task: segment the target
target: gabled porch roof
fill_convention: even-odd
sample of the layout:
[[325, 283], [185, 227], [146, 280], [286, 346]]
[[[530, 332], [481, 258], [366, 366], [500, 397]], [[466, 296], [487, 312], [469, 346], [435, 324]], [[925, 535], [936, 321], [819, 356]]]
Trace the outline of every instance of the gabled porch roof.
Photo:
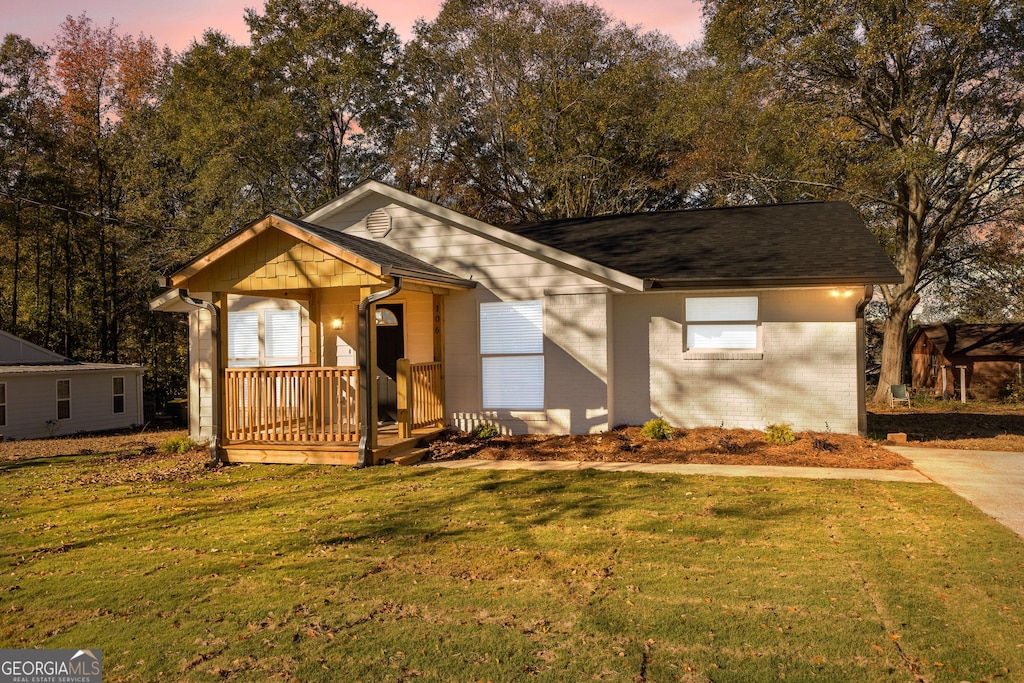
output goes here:
[[[195, 258], [168, 278], [170, 287], [207, 291], [218, 289], [209, 285], [212, 273], [223, 261], [247, 248], [255, 247], [244, 263], [228, 277], [242, 278], [249, 268], [257, 269], [276, 261], [278, 266], [290, 269], [288, 274], [296, 280], [296, 287], [301, 288], [347, 284], [381, 284], [386, 278], [401, 277], [408, 281], [447, 288], [468, 289], [476, 286], [475, 282], [461, 278], [386, 245], [296, 219], [289, 219], [273, 213], [247, 227], [228, 236]], [[336, 270], [312, 271], [299, 265], [307, 261], [301, 254], [291, 253], [295, 245], [309, 247], [332, 260], [341, 262], [353, 268], [360, 277], [347, 277]], [[274, 229], [291, 240], [283, 244], [257, 244], [258, 240]], [[222, 275], [214, 279], [222, 281], [226, 278]], [[275, 273], [264, 277], [278, 277]]]

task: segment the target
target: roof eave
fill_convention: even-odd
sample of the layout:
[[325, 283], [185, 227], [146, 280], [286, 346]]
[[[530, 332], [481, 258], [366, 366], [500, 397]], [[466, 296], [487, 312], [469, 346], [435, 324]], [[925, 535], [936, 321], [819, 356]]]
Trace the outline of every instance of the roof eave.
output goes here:
[[643, 281], [645, 290], [750, 288], [761, 287], [799, 287], [803, 286], [826, 287], [851, 287], [884, 284], [894, 284], [902, 282], [902, 275], [898, 280], [894, 277], [877, 277], [858, 276], [854, 277], [786, 277], [770, 278], [763, 277], [735, 278], [671, 279], [647, 278]]
[[398, 276], [409, 280], [427, 284], [437, 285], [449, 288], [470, 289], [475, 288], [478, 283], [472, 280], [468, 280], [454, 276], [447, 276], [435, 273], [430, 273], [407, 268], [392, 266], [384, 266], [382, 273], [383, 276]]

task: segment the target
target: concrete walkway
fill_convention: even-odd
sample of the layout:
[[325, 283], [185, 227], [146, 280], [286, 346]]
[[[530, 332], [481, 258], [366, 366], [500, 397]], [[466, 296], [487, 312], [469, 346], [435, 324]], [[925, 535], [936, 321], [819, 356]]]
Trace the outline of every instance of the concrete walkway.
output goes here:
[[1024, 538], [1024, 453], [905, 447], [885, 446], [911, 460], [916, 469], [933, 481], [948, 488]]
[[610, 472], [633, 471], [637, 472], [721, 476], [767, 477], [783, 477], [817, 479], [847, 479], [923, 483], [930, 483], [929, 478], [914, 470], [889, 470], [801, 467], [687, 464], [659, 464], [624, 462], [535, 461], [502, 461], [465, 459], [461, 460], [436, 462], [430, 461], [422, 462], [418, 466], [458, 469], [521, 470], [544, 471], [566, 471], [587, 469]]

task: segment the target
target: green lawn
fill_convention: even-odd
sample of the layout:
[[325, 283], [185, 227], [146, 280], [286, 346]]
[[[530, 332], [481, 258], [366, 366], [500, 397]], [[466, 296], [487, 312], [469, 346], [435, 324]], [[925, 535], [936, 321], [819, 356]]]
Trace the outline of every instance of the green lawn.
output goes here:
[[939, 486], [865, 482], [714, 478], [589, 472], [545, 473], [249, 465], [209, 471], [163, 459], [77, 457], [0, 463], [0, 648], [102, 648], [106, 681], [384, 681], [418, 677], [426, 680], [869, 681], [1024, 680], [1024, 542]]

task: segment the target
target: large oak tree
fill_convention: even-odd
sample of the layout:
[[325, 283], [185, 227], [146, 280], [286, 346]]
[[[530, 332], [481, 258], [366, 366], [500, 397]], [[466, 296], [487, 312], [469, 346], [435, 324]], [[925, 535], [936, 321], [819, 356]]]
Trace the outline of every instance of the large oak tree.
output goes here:
[[714, 59], [755, 86], [761, 107], [802, 107], [807, 149], [821, 155], [817, 172], [797, 164], [788, 166], [789, 174], [747, 174], [754, 185], [785, 183], [819, 194], [848, 197], [862, 210], [904, 277], [901, 283], [880, 288], [886, 305], [881, 377], [875, 400], [883, 399], [889, 385], [902, 382], [907, 328], [924, 286], [950, 266], [983, 229], [1001, 218], [1024, 184], [1024, 4], [1016, 0], [820, 0], [747, 2], [740, 0], [710, 0], [705, 4], [707, 49]]

